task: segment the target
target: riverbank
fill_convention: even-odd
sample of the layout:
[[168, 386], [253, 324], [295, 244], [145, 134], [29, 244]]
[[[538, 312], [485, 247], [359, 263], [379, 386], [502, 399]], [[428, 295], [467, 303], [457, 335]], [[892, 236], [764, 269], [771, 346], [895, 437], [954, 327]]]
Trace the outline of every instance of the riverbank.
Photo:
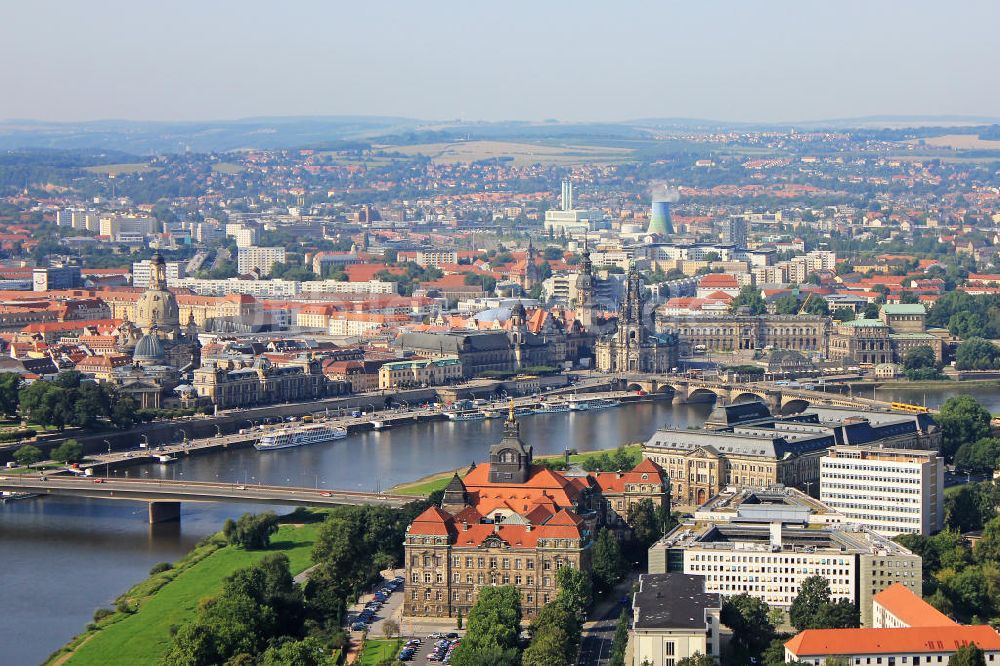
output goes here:
[[[395, 494], [411, 495], [417, 497], [426, 496], [432, 493], [445, 488], [456, 472], [463, 479], [469, 470], [467, 466], [429, 475], [415, 481], [399, 484], [390, 489], [389, 492]], [[632, 443], [617, 447], [569, 455], [569, 464], [578, 464], [582, 466], [585, 462], [602, 454], [621, 448], [631, 455], [638, 454], [641, 450], [641, 443]], [[562, 460], [564, 455], [552, 454], [554, 455], [536, 456], [537, 460], [549, 461]]]
[[225, 578], [240, 569], [252, 565], [267, 554], [279, 552], [288, 555], [293, 576], [312, 566], [311, 554], [325, 510], [303, 510], [281, 517], [279, 531], [272, 537], [271, 545], [267, 550], [249, 551], [227, 545], [220, 532], [203, 540], [198, 546], [166, 570], [154, 573], [118, 597], [115, 608], [102, 611], [88, 627], [65, 646], [49, 657], [45, 664], [52, 666], [128, 666], [157, 663], [170, 645], [172, 629], [191, 619], [200, 601], [219, 593]]

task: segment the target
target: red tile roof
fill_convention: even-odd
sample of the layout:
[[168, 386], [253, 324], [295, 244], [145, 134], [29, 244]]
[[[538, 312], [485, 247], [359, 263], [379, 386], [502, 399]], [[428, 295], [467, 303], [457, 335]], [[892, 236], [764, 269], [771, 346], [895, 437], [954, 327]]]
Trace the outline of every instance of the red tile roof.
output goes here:
[[929, 604], [901, 583], [895, 583], [874, 596], [873, 601], [881, 605], [901, 621], [911, 627], [933, 627], [953, 625], [958, 625], [952, 619]]
[[863, 628], [859, 629], [837, 629], [805, 630], [786, 642], [785, 646], [796, 658], [853, 655], [952, 653], [962, 646], [974, 642], [982, 651], [1000, 650], [1000, 635], [989, 625], [963, 626], [953, 626], [886, 629]]

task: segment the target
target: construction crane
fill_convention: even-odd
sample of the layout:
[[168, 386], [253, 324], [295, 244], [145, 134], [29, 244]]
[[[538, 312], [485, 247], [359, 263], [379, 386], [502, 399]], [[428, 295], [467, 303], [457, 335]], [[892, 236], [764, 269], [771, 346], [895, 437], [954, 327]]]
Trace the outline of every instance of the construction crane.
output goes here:
[[813, 292], [809, 292], [805, 300], [803, 301], [797, 314], [799, 315], [803, 314], [808, 304], [814, 295]]

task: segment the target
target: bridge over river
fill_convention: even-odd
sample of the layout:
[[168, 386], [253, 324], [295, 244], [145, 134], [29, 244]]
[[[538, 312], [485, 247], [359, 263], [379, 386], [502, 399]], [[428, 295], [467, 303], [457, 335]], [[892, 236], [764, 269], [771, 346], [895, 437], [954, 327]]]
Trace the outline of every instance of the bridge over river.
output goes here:
[[149, 507], [149, 523], [180, 519], [180, 501], [253, 503], [319, 507], [326, 506], [373, 504], [398, 508], [419, 498], [404, 495], [268, 485], [189, 481], [183, 480], [134, 479], [33, 474], [0, 476], [0, 491], [45, 495], [58, 495], [147, 502]]

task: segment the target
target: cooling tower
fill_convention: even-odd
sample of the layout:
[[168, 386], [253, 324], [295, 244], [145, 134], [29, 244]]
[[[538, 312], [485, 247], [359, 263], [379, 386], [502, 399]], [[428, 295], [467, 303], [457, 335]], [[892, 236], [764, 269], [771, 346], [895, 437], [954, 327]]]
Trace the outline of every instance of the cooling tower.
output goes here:
[[652, 203], [652, 211], [647, 231], [650, 234], [657, 234], [664, 236], [675, 233], [671, 223], [670, 207], [670, 202], [661, 200], [654, 200]]

